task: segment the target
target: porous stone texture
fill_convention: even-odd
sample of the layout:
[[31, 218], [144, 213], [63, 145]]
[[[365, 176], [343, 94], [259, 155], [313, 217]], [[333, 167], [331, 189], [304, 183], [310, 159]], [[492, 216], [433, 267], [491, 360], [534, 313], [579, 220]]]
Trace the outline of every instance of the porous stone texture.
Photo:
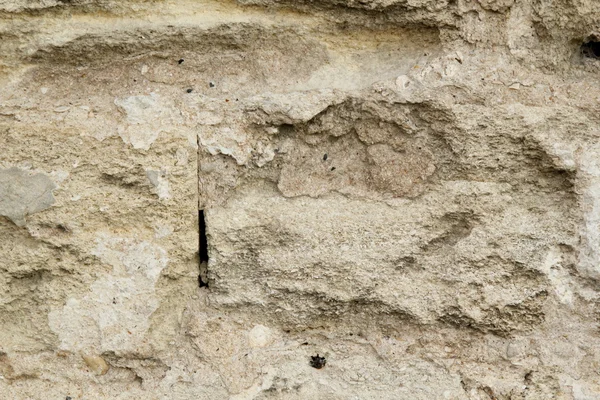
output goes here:
[[[0, 399], [466, 399], [471, 400], [600, 399], [600, 60], [589, 43], [600, 39], [600, 7], [594, 0], [152, 0], [0, 0]], [[203, 261], [202, 235], [207, 234], [209, 264]], [[310, 364], [317, 355], [326, 359], [322, 369]]]

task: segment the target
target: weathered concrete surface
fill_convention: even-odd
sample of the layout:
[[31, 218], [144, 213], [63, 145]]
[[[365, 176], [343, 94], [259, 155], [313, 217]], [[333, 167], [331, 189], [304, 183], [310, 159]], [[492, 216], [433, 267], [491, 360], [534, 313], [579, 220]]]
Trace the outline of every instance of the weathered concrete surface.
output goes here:
[[[0, 5], [0, 398], [13, 399], [512, 399], [600, 399], [600, 334], [598, 328], [600, 265], [600, 151], [599, 138], [600, 60], [580, 46], [599, 38], [600, 12], [592, 0], [570, 1], [457, 0], [291, 1], [286, 0], [110, 1], [4, 1]], [[204, 211], [209, 260], [205, 268], [199, 237], [199, 209]], [[309, 365], [317, 353], [328, 360], [321, 370]]]

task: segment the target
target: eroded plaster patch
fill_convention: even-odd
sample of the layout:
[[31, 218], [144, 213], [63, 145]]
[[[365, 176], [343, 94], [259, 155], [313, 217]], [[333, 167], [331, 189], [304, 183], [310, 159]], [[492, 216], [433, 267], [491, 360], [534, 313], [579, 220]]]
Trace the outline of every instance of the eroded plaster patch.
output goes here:
[[583, 148], [578, 152], [579, 176], [579, 184], [582, 192], [581, 201], [584, 217], [584, 225], [582, 231], [582, 235], [585, 245], [580, 254], [580, 262], [578, 265], [578, 269], [581, 273], [594, 278], [600, 277], [600, 171], [600, 164], [597, 160], [596, 154], [600, 149], [596, 148]]
[[150, 95], [141, 95], [115, 99], [114, 103], [125, 116], [125, 124], [118, 126], [118, 134], [126, 144], [130, 144], [136, 149], [148, 150], [157, 139], [159, 135], [162, 131], [168, 130], [167, 126], [175, 122], [181, 122], [177, 116], [178, 112], [173, 105], [162, 100], [160, 96], [152, 92]]
[[52, 311], [49, 315], [49, 323], [51, 328], [59, 337], [62, 349], [73, 351], [135, 351], [140, 345], [150, 325], [149, 318], [159, 305], [159, 300], [155, 293], [155, 285], [163, 269], [167, 266], [168, 260], [165, 250], [147, 241], [101, 235], [97, 240], [97, 244], [92, 253], [102, 261], [114, 267], [112, 272], [98, 278], [90, 287], [90, 292], [81, 299], [69, 298], [62, 309]]
[[155, 194], [162, 200], [166, 200], [171, 198], [170, 190], [169, 185], [169, 181], [167, 175], [166, 169], [156, 170], [152, 170], [148, 169], [150, 170], [146, 170], [146, 174], [147, 178], [151, 184], [154, 188]]
[[561, 265], [562, 259], [562, 255], [559, 248], [551, 248], [546, 255], [544, 262], [542, 264], [542, 271], [545, 273], [552, 284], [555, 293], [561, 303], [573, 306], [574, 296], [571, 286], [572, 286], [571, 278], [567, 270]]

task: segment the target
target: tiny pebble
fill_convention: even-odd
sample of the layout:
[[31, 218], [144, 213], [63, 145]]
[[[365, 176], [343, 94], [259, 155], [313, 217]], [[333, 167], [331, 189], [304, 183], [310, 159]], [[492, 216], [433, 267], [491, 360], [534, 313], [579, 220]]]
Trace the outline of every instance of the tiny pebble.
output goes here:
[[215, 83], [211, 81], [210, 83], [209, 81], [209, 87], [215, 87]]
[[109, 371], [109, 367], [105, 360], [101, 356], [87, 355], [83, 354], [82, 357], [85, 363], [92, 372], [97, 375], [104, 375]]
[[323, 157], [323, 161], [326, 161], [328, 159], [328, 155], [326, 152]]
[[192, 93], [193, 89], [191, 88], [189, 88], [185, 91], [188, 93]]
[[182, 64], [184, 61], [184, 59], [182, 58], [178, 60], [178, 64]]
[[54, 109], [54, 112], [61, 113], [68, 111], [71, 108], [68, 106], [59, 106]]

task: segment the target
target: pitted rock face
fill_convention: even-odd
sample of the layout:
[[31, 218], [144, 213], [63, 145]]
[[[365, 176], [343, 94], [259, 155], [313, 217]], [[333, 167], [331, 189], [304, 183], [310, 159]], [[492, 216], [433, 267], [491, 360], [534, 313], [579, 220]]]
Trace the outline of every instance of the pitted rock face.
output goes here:
[[376, 144], [368, 148], [367, 153], [372, 164], [374, 164], [370, 171], [371, 178], [376, 188], [381, 191], [386, 192], [390, 192], [397, 197], [405, 196], [414, 197], [422, 192], [423, 183], [434, 173], [435, 167], [432, 161], [432, 155], [421, 148], [409, 148], [399, 152], [394, 151], [390, 146], [382, 144]]
[[597, 327], [600, 267], [600, 153], [597, 112], [599, 59], [593, 55], [600, 13], [592, 0], [570, 1], [292, 0], [249, 0], [182, 2], [115, 0], [32, 1], [0, 0], [0, 399], [318, 399], [597, 399], [599, 391], [600, 339]]

